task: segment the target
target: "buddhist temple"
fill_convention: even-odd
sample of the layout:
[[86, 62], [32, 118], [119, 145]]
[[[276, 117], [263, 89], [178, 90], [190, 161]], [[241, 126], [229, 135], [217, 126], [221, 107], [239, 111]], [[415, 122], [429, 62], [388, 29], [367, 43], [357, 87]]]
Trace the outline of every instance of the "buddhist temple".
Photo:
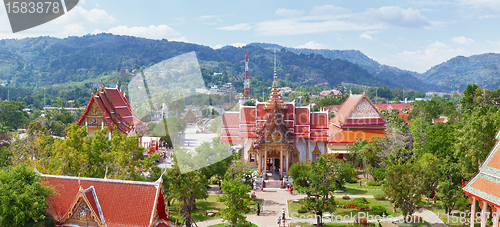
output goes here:
[[183, 119], [188, 123], [196, 123], [198, 121], [198, 117], [196, 115], [193, 111], [191, 107], [189, 107], [186, 112], [182, 117], [182, 119]]
[[47, 199], [48, 206], [47, 211], [56, 221], [56, 226], [60, 227], [79, 226], [104, 226], [111, 227], [116, 226], [159, 227], [176, 226], [170, 222], [165, 210], [165, 202], [161, 187], [161, 178], [155, 182], [143, 182], [89, 178], [84, 178], [64, 176], [47, 175], [41, 174], [41, 178], [45, 185], [52, 187], [55, 191], [51, 197]]
[[95, 131], [104, 129], [105, 127], [108, 128], [108, 132], [117, 131], [129, 135], [134, 135], [138, 134], [141, 135], [148, 129], [143, 123], [133, 112], [128, 99], [122, 92], [118, 86], [114, 87], [106, 87], [103, 85], [94, 95], [93, 91], [87, 106], [77, 124], [81, 127], [86, 127], [89, 135], [94, 135]]
[[[496, 143], [483, 163], [479, 167], [479, 172], [465, 185], [463, 185], [463, 190], [468, 196], [471, 203], [471, 213], [475, 214], [480, 211], [481, 213], [481, 227], [485, 227], [487, 219], [489, 218], [490, 210], [492, 213], [493, 221], [493, 227], [498, 227], [498, 224], [500, 216], [500, 191], [498, 190], [500, 187], [500, 154], [499, 150], [500, 146], [500, 129], [495, 136], [497, 141]], [[470, 221], [472, 227], [474, 227], [474, 220]], [[477, 204], [479, 208], [475, 208]]]
[[374, 136], [383, 137], [385, 133], [385, 124], [386, 122], [374, 104], [364, 95], [351, 95], [336, 113], [335, 117], [331, 119], [329, 123], [328, 140], [328, 147], [329, 153], [337, 153], [339, 158], [341, 158], [348, 153], [349, 146], [357, 140], [365, 140], [371, 142]]
[[271, 93], [267, 102], [256, 102], [256, 106], [244, 106], [241, 104], [238, 112], [225, 112], [222, 117], [221, 128], [221, 140], [233, 144], [242, 144], [242, 159], [247, 160], [250, 166], [256, 167], [262, 173], [276, 169], [282, 175], [287, 172], [291, 164], [308, 160], [315, 160], [322, 154], [327, 153], [328, 129], [328, 111], [312, 112], [310, 106], [298, 107], [295, 102], [285, 102], [282, 97], [278, 85], [275, 62], [274, 78]]

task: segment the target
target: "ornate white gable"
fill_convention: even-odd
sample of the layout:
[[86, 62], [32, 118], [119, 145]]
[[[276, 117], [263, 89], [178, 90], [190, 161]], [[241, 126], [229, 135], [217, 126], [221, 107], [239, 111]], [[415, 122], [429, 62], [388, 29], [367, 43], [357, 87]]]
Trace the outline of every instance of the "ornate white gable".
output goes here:
[[381, 117], [371, 104], [365, 99], [363, 99], [354, 109], [351, 113], [349, 117], [349, 118], [353, 119], [368, 118], [381, 118]]

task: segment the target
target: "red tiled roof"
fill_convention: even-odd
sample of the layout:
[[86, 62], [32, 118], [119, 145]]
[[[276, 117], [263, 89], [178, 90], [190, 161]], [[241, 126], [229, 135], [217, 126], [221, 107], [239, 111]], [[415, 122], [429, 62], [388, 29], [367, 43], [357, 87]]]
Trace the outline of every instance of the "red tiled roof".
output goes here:
[[238, 112], [225, 112], [222, 116], [222, 121], [221, 119], [222, 127], [223, 128], [239, 128], [239, 119], [240, 113]]
[[310, 123], [310, 112], [309, 108], [296, 108], [295, 111], [295, 125], [309, 125]]
[[256, 114], [256, 108], [251, 106], [252, 107], [242, 107], [240, 110], [241, 122], [239, 123], [248, 124], [255, 124]]
[[290, 104], [286, 104], [287, 108], [286, 112], [284, 116], [284, 120], [294, 120], [294, 108], [295, 108], [294, 104], [288, 103]]
[[[388, 104], [374, 104], [378, 109], [378, 110], [397, 109], [402, 110], [407, 109], [411, 110], [413, 108], [413, 104], [411, 103], [394, 103], [390, 104], [390, 103]], [[343, 106], [341, 105], [333, 105], [327, 108], [329, 112], [333, 111], [338, 112], [338, 110]]]
[[409, 114], [397, 114], [397, 118], [403, 119], [405, 122], [406, 123], [408, 124], [409, 122], [408, 118]]
[[311, 125], [311, 129], [327, 129], [328, 127], [328, 114], [325, 112], [313, 112], [309, 115], [311, 115], [310, 119]]
[[357, 139], [366, 140], [369, 142], [371, 142], [374, 136], [383, 137], [386, 131], [382, 130], [342, 130], [331, 137], [328, 140], [329, 143], [352, 143]]
[[412, 108], [412, 103], [390, 103], [388, 104], [375, 104], [379, 110], [394, 109], [404, 110], [405, 109], [411, 110]]
[[95, 95], [91, 97], [87, 106], [84, 113], [78, 122], [79, 125], [81, 125], [93, 103], [96, 102], [108, 123], [112, 127], [117, 126], [118, 130], [123, 133], [127, 133], [131, 131], [132, 127], [136, 127], [137, 132], [141, 134], [148, 130], [141, 120], [134, 114], [132, 110], [129, 102], [127, 98], [121, 91], [118, 87], [114, 88], [103, 88], [98, 91]]
[[260, 120], [267, 119], [267, 114], [264, 108], [265, 107], [265, 103], [258, 103], [256, 106], [257, 111], [257, 115], [256, 119]]
[[345, 121], [346, 121], [350, 114], [361, 100], [364, 98], [363, 95], [351, 95], [343, 104], [332, 120], [332, 122], [339, 126], [343, 125]]
[[[90, 178], [80, 178], [82, 188], [88, 188], [93, 187], [101, 209], [105, 221], [108, 227], [119, 226], [149, 226], [155, 211], [162, 217], [166, 217], [165, 211], [159, 211], [155, 209], [155, 204], [164, 204], [163, 196], [157, 196], [157, 192], [160, 191], [159, 195], [161, 195], [161, 189], [158, 182], [151, 183], [149, 182], [139, 182]], [[78, 177], [57, 176], [49, 175], [42, 175], [42, 179], [45, 184], [55, 189], [56, 193], [53, 194], [47, 201], [49, 207], [47, 211], [58, 221], [68, 212], [79, 190], [79, 182]], [[96, 201], [91, 201], [91, 206], [97, 213], [97, 208]], [[94, 198], [89, 193], [86, 198]], [[164, 209], [164, 207], [158, 206], [156, 208]]]

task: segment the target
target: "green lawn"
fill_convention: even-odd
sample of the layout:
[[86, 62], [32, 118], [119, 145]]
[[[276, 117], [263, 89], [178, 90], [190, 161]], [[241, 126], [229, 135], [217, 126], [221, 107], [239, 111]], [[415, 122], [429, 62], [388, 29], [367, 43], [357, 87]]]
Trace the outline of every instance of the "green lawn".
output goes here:
[[[348, 195], [384, 195], [384, 193], [382, 189], [384, 187], [380, 186], [367, 186], [363, 184], [363, 186], [359, 186], [359, 183], [346, 183], [345, 186], [347, 194]], [[342, 196], [345, 194], [343, 193], [334, 193], [334, 195], [338, 196]]]
[[[220, 218], [219, 214], [213, 217], [209, 217], [205, 215], [205, 212], [209, 210], [215, 210], [219, 211], [225, 208], [224, 204], [217, 202], [216, 199], [218, 195], [209, 195], [207, 200], [200, 200], [196, 201], [197, 208], [191, 214], [194, 221], [202, 221], [210, 219]], [[169, 210], [169, 214], [171, 219], [175, 224], [176, 219], [179, 224], [184, 220], [178, 209], [178, 203], [166, 208], [170, 209]], [[262, 199], [258, 199], [251, 202], [250, 206], [256, 208], [257, 202], [262, 203]]]
[[[397, 216], [402, 215], [401, 211], [398, 208], [397, 212], [393, 212], [393, 205], [387, 200], [380, 201], [372, 198], [367, 198], [368, 202], [369, 201], [368, 205], [371, 207], [376, 206], [382, 206], [386, 208], [388, 215], [390, 215], [394, 217]], [[346, 215], [353, 216], [357, 215], [360, 212], [368, 213], [369, 215], [369, 211], [364, 211], [353, 208], [344, 209], [342, 208], [335, 208], [335, 209], [334, 213], [336, 217], [337, 215], [344, 216]], [[310, 212], [302, 213], [298, 213], [298, 209], [300, 208], [301, 204], [299, 203], [293, 203], [293, 200], [288, 200], [288, 208], [290, 216], [293, 212], [297, 212], [299, 217], [303, 215], [306, 217], [309, 215], [314, 215]], [[336, 203], [341, 204], [343, 200], [339, 198], [336, 198]]]
[[[207, 226], [210, 227], [224, 227], [229, 226], [229, 225], [225, 223], [221, 223], [219, 224]], [[252, 223], [250, 226], [251, 227], [258, 227], [258, 226]]]

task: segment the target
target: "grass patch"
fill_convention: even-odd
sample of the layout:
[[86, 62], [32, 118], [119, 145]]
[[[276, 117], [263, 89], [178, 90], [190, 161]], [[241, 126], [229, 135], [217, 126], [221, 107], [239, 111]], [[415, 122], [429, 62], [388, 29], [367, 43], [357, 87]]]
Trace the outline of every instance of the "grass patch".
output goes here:
[[[384, 188], [381, 186], [367, 186], [363, 184], [363, 186], [359, 186], [359, 183], [346, 183], [345, 186], [345, 190], [343, 191], [347, 192], [347, 195], [385, 195], [385, 194], [382, 189]], [[344, 193], [334, 193], [334, 195], [344, 195]]]
[[[223, 227], [230, 226], [229, 224], [225, 223], [219, 223], [221, 224], [217, 224], [208, 226], [209, 227]], [[255, 224], [251, 223], [250, 227], [259, 227]]]
[[[324, 223], [324, 226], [327, 227], [350, 227], [354, 226], [353, 224], [345, 223]], [[289, 227], [314, 227], [317, 225], [311, 225], [310, 223], [306, 222], [302, 222], [298, 223], [290, 223]]]
[[396, 225], [399, 227], [424, 227], [424, 226], [426, 227], [431, 226], [428, 222], [424, 221], [424, 223], [406, 223], [396, 222]]
[[[385, 207], [387, 211], [387, 214], [392, 216], [394, 217], [402, 215], [400, 208], [399, 210], [398, 208], [397, 212], [393, 212], [393, 205], [390, 201], [386, 200], [381, 201], [373, 199], [374, 198], [367, 198], [369, 207], [380, 206]], [[352, 216], [354, 216], [361, 212], [368, 213], [369, 215], [369, 209], [368, 211], [364, 211], [353, 208], [344, 209], [342, 208], [335, 208], [334, 214], [335, 216], [340, 215], [344, 216], [345, 215], [349, 215], [350, 217], [352, 212]], [[298, 209], [300, 208], [301, 204], [299, 203], [293, 203], [293, 200], [288, 200], [288, 209], [290, 216], [293, 212], [297, 212], [299, 216], [303, 215], [307, 217], [308, 215], [312, 215], [314, 214], [310, 212], [302, 213], [298, 213]], [[335, 199], [338, 204], [342, 204], [341, 198], [337, 198]]]
[[[212, 219], [220, 218], [219, 212], [213, 217], [205, 216], [205, 212], [209, 210], [215, 210], [219, 211], [225, 208], [225, 205], [216, 201], [217, 195], [209, 195], [206, 200], [197, 200], [196, 205], [197, 209], [193, 210], [191, 216], [195, 222], [207, 220]], [[167, 207], [169, 210], [169, 215], [172, 222], [182, 223], [184, 219], [180, 213], [179, 215], [179, 207], [177, 202], [171, 206]], [[262, 205], [262, 199], [258, 199], [251, 202], [250, 207], [254, 207], [256, 210], [249, 213], [256, 213], [257, 201]]]

